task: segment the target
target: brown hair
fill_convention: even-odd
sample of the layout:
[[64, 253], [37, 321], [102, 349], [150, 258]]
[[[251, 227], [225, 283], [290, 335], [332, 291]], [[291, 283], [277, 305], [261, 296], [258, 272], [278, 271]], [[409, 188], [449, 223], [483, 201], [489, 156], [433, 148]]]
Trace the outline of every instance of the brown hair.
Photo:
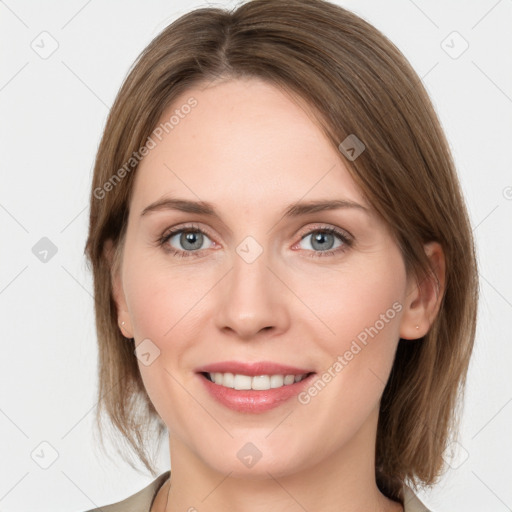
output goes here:
[[[139, 372], [133, 344], [121, 335], [112, 289], [112, 272], [117, 271], [122, 251], [136, 162], [126, 166], [137, 150], [146, 144], [165, 108], [191, 86], [218, 78], [259, 77], [306, 101], [328, 138], [337, 149], [347, 136], [355, 134], [367, 147], [357, 159], [343, 160], [365, 197], [391, 228], [402, 253], [407, 271], [413, 272], [418, 281], [433, 275], [422, 244], [435, 240], [441, 244], [446, 260], [445, 290], [439, 311], [427, 335], [418, 341], [400, 340], [391, 374], [381, 399], [376, 448], [376, 481], [383, 494], [402, 501], [402, 483], [433, 485], [443, 470], [443, 452], [458, 426], [457, 398], [463, 391], [475, 335], [478, 293], [478, 273], [472, 232], [449, 147], [434, 109], [418, 75], [395, 45], [370, 24], [344, 8], [323, 0], [252, 0], [231, 11], [204, 7], [181, 16], [158, 35], [141, 54], [123, 84], [111, 110], [97, 154], [91, 193], [89, 234], [85, 250], [93, 269], [96, 323], [99, 348], [99, 379], [97, 421], [101, 434], [101, 413], [104, 408], [112, 425], [117, 428], [148, 470], [154, 475], [145, 444], [155, 438], [150, 428], [156, 426], [159, 438], [166, 428], [148, 397]], [[112, 267], [105, 257], [105, 243], [110, 238], [117, 252]]]

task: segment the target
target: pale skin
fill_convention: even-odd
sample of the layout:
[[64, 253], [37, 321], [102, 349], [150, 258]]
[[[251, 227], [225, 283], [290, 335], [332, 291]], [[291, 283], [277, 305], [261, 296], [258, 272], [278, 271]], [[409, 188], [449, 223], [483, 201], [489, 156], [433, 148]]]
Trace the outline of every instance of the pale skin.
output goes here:
[[[138, 362], [144, 384], [157, 411], [169, 429], [172, 477], [158, 492], [150, 512], [176, 512], [196, 509], [200, 512], [304, 512], [404, 511], [402, 505], [385, 497], [376, 486], [374, 452], [380, 399], [389, 375], [399, 338], [413, 342], [427, 333], [439, 308], [444, 285], [444, 256], [439, 243], [425, 244], [425, 251], [437, 269], [438, 286], [433, 278], [418, 282], [406, 274], [403, 258], [386, 224], [374, 212], [348, 172], [343, 159], [299, 103], [275, 87], [257, 79], [236, 79], [188, 89], [162, 116], [163, 122], [192, 95], [199, 103], [141, 162], [136, 175], [120, 272], [114, 276], [114, 291], [122, 333], [137, 344], [148, 337], [161, 352], [149, 367]], [[402, 308], [307, 406], [293, 399], [270, 411], [244, 414], [224, 407], [209, 396], [194, 370], [201, 365], [225, 360], [272, 361], [310, 369], [321, 375], [365, 328], [371, 326], [397, 302]], [[212, 203], [220, 218], [168, 209], [140, 214], [148, 205], [167, 196]], [[334, 199], [350, 200], [366, 208], [348, 207], [283, 218], [285, 208], [298, 202]], [[189, 253], [189, 257], [177, 257], [156, 242], [173, 227], [187, 228], [192, 222], [200, 249], [176, 233], [165, 244], [169, 249]], [[249, 441], [258, 447], [263, 457], [250, 469], [240, 462], [236, 452]], [[250, 235], [264, 251], [249, 264], [235, 250]], [[326, 226], [352, 236], [352, 245], [323, 230]], [[325, 255], [313, 237], [319, 232], [327, 237], [324, 246], [335, 254]]]

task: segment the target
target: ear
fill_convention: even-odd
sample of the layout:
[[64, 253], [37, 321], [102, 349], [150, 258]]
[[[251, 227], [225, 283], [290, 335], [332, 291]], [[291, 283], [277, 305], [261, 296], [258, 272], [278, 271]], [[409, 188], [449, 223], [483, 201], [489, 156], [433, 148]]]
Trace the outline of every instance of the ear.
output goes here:
[[104, 254], [111, 270], [112, 293], [116, 306], [118, 317], [118, 325], [123, 335], [127, 338], [133, 338], [133, 332], [122, 284], [121, 273], [121, 267], [114, 268], [115, 256], [116, 249], [113, 244], [112, 239], [107, 239], [104, 245]]
[[440, 308], [445, 289], [445, 259], [442, 247], [438, 242], [431, 242], [424, 245], [425, 252], [430, 261], [432, 271], [425, 275], [418, 283], [415, 276], [411, 276], [408, 285], [407, 295], [405, 299], [404, 310], [401, 320], [400, 329], [400, 337], [406, 339], [417, 339], [426, 335], [435, 319]]

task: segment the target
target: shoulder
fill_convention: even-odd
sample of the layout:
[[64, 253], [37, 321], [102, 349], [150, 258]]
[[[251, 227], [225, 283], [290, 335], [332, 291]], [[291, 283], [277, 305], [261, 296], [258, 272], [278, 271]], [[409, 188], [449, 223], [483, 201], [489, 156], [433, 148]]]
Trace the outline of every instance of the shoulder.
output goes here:
[[404, 512], [433, 512], [425, 506], [416, 495], [411, 488], [404, 484], [403, 486], [404, 502]]
[[154, 498], [160, 488], [170, 476], [170, 471], [166, 471], [145, 487], [136, 493], [121, 501], [96, 508], [88, 510], [87, 512], [149, 512]]

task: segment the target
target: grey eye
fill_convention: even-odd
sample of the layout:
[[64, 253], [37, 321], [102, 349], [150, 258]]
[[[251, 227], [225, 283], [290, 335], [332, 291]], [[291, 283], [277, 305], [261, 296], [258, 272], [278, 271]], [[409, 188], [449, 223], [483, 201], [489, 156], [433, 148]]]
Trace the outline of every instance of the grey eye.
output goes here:
[[310, 238], [311, 238], [310, 247], [305, 247], [305, 249], [311, 249], [318, 251], [329, 250], [334, 249], [342, 245], [341, 240], [338, 245], [334, 247], [335, 242], [336, 238], [340, 239], [340, 236], [334, 233], [319, 229], [311, 232], [302, 238], [301, 242]]
[[[203, 249], [210, 247], [202, 247], [204, 242], [209, 239], [205, 234], [197, 230], [181, 230], [175, 233], [169, 238], [169, 242], [174, 249], [180, 250], [191, 251]], [[177, 238], [179, 245], [178, 247], [172, 244], [172, 240]]]

